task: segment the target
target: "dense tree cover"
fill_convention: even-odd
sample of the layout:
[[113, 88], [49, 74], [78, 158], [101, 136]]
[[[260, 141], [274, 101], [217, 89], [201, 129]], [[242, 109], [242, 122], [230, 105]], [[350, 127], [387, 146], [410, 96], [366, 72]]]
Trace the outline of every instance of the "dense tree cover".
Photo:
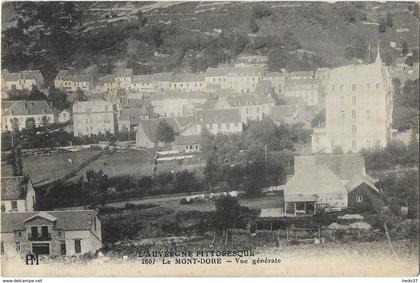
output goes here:
[[67, 93], [66, 93], [63, 91], [52, 86], [52, 87], [49, 88], [48, 95], [48, 99], [51, 103], [53, 107], [61, 111], [70, 107], [70, 104], [67, 99]]
[[416, 219], [418, 218], [419, 194], [419, 175], [418, 171], [409, 171], [400, 175], [392, 174], [381, 177], [379, 185], [383, 192], [386, 200], [392, 212], [396, 215], [400, 215], [400, 208], [403, 206], [408, 208], [409, 213], [409, 217]]
[[2, 67], [12, 71], [32, 68], [33, 69], [40, 69], [47, 81], [52, 80], [55, 75], [57, 66], [70, 58], [76, 48], [75, 48], [80, 39], [81, 21], [83, 14], [77, 3], [73, 2], [14, 2], [7, 4], [14, 6], [18, 19], [17, 25], [8, 28], [2, 34]]
[[255, 5], [252, 9], [253, 14], [255, 18], [260, 19], [267, 17], [271, 15], [271, 11], [269, 7], [268, 7], [262, 3], [258, 3], [260, 4]]
[[326, 111], [324, 108], [323, 110], [316, 114], [312, 121], [311, 122], [311, 126], [314, 127], [321, 127], [325, 126], [326, 120]]
[[365, 60], [368, 54], [368, 45], [363, 37], [359, 35], [354, 38], [350, 45], [346, 46], [345, 51], [345, 57], [350, 60], [357, 59], [361, 59]]
[[403, 86], [398, 78], [393, 80], [394, 90], [394, 94], [393, 123], [393, 127], [397, 129], [404, 130], [412, 128], [416, 129], [418, 127], [419, 115], [419, 79], [413, 80], [406, 80]]
[[9, 90], [7, 94], [7, 99], [4, 100], [7, 100], [13, 101], [22, 100], [32, 101], [41, 100], [47, 100], [47, 96], [42, 92], [36, 88], [35, 88], [30, 91], [26, 90], [19, 90], [13, 89], [15, 90]]
[[[308, 142], [310, 133], [302, 129], [285, 125], [276, 126], [270, 119], [264, 119], [261, 121], [250, 121], [248, 126], [241, 135], [228, 135], [218, 134], [214, 136], [206, 131], [203, 135], [202, 156], [206, 163], [204, 174], [209, 187], [213, 189], [234, 190], [242, 189], [246, 191], [248, 196], [254, 196], [259, 194], [261, 188], [272, 185], [277, 185], [284, 182], [287, 169], [291, 159], [292, 159], [293, 143]], [[273, 153], [278, 154], [273, 159]]]
[[175, 132], [173, 128], [165, 121], [160, 121], [156, 129], [156, 139], [161, 142], [169, 143], [174, 141], [175, 139]]
[[235, 198], [228, 196], [227, 196], [216, 199], [216, 215], [214, 224], [217, 229], [221, 230], [225, 230], [229, 228], [246, 228], [248, 224], [253, 222], [257, 218], [259, 214], [258, 210], [251, 209], [240, 205], [237, 198]]
[[362, 154], [365, 160], [366, 170], [389, 170], [399, 166], [402, 167], [409, 167], [418, 166], [419, 159], [419, 155], [418, 146], [419, 146], [418, 141], [406, 146], [402, 143], [396, 142], [391, 142], [388, 146], [384, 148], [367, 150], [362, 150], [361, 154]]

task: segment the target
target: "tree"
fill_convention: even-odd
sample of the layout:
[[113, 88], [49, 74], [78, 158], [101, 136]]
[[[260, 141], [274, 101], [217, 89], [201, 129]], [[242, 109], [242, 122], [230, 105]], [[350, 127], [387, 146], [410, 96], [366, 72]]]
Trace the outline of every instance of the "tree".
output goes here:
[[29, 129], [31, 129], [35, 128], [35, 119], [31, 117], [29, 118], [27, 118], [25, 122], [25, 127]]
[[322, 110], [316, 114], [311, 123], [312, 128], [316, 127], [320, 127], [325, 126], [326, 120], [326, 110], [324, 109]]
[[384, 33], [386, 32], [387, 24], [386, 20], [384, 18], [380, 18], [379, 20], [379, 24], [378, 29], [380, 33]]
[[79, 88], [77, 88], [75, 97], [75, 101], [87, 101], [87, 97], [85, 96], [83, 91]]
[[163, 120], [159, 122], [159, 123], [156, 130], [156, 139], [161, 142], [168, 143], [173, 142], [175, 139], [175, 133], [174, 129], [165, 121]]
[[15, 176], [22, 176], [23, 174], [23, 164], [21, 147], [19, 146], [14, 146], [12, 149], [11, 153], [12, 157], [11, 161], [12, 169], [12, 175]]
[[391, 13], [387, 13], [386, 16], [386, 21], [387, 27], [393, 27], [393, 20], [392, 15]]
[[253, 7], [253, 11], [254, 17], [258, 19], [263, 19], [261, 18], [267, 17], [271, 15], [271, 11], [270, 10], [266, 5], [262, 4], [257, 4], [257, 5]]
[[362, 36], [356, 36], [353, 40], [352, 44], [347, 46], [345, 50], [345, 57], [350, 60], [357, 59], [365, 59], [365, 57], [367, 53], [368, 45], [365, 40]]
[[53, 104], [51, 105], [61, 111], [69, 107], [69, 104], [67, 100], [67, 94], [63, 91], [54, 87], [55, 86], [51, 86], [49, 89], [48, 94], [48, 100]]
[[173, 182], [174, 188], [176, 192], [191, 192], [199, 190], [197, 184], [198, 186], [194, 173], [193, 173], [189, 171], [185, 170], [183, 171], [177, 172], [175, 173]]
[[255, 18], [250, 18], [249, 21], [249, 27], [252, 33], [257, 33], [259, 30], [258, 24], [256, 23]]
[[402, 55], [405, 56], [408, 54], [409, 49], [408, 44], [406, 40], [403, 40], [402, 43]]
[[109, 185], [108, 180], [108, 175], [104, 174], [102, 170], [100, 170], [96, 172], [94, 170], [90, 169], [86, 172], [87, 186], [85, 186], [89, 189], [89, 193], [93, 196], [95, 201], [94, 204], [102, 203], [102, 205], [104, 205], [106, 200], [106, 191]]

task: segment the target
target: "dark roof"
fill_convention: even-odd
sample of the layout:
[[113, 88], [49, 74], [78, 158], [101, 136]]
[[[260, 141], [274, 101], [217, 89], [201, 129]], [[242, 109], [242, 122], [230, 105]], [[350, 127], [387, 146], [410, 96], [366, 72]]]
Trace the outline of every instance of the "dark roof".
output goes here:
[[187, 135], [183, 136], [176, 136], [175, 139], [175, 144], [181, 145], [190, 144], [201, 144], [202, 140], [202, 139], [201, 135]]
[[291, 77], [312, 77], [313, 75], [313, 71], [292, 71], [294, 72], [290, 72], [288, 76]]
[[369, 176], [355, 175], [350, 180], [345, 186], [348, 192], [350, 193], [362, 184], [364, 183], [366, 184], [373, 190], [377, 193], [380, 193], [379, 189], [376, 187], [372, 179], [373, 178]]
[[345, 154], [341, 155], [323, 155], [301, 156], [295, 156], [295, 172], [297, 172], [303, 167], [311, 164], [316, 165], [325, 165], [341, 180], [350, 180], [356, 175], [366, 176], [365, 165], [364, 160], [362, 156], [358, 154]]
[[1, 222], [1, 229], [2, 233], [7, 232], [11, 232], [25, 229], [24, 222], [37, 215], [50, 221], [56, 218], [55, 225], [55, 229], [72, 230], [87, 230], [91, 229], [94, 217], [96, 216], [96, 212], [93, 210], [69, 210], [67, 211], [42, 211], [26, 212], [2, 213]]
[[138, 108], [126, 108], [122, 109], [120, 115], [118, 119], [120, 121], [130, 121], [136, 124], [138, 124], [139, 121], [141, 116], [149, 115], [149, 114], [148, 110], [144, 107], [140, 107]]
[[239, 109], [214, 109], [212, 110], [199, 110], [196, 112], [197, 118], [197, 122], [198, 120], [199, 122], [202, 117], [204, 123], [214, 124], [223, 123], [237, 123], [242, 122], [240, 112], [239, 114]]
[[205, 75], [197, 74], [174, 74], [174, 75], [171, 80], [171, 81], [176, 82], [204, 82], [205, 80]]
[[1, 180], [1, 200], [15, 200], [26, 199], [27, 187], [25, 183], [25, 178], [22, 176], [18, 176], [16, 177], [2, 177]]
[[33, 80], [37, 78], [38, 76], [42, 76], [41, 72], [38, 70], [29, 70], [25, 71], [21, 71], [17, 73], [8, 73], [6, 74], [4, 79], [7, 81], [15, 81], [21, 79], [29, 80]]
[[6, 111], [5, 115], [33, 115], [52, 114], [54, 113], [52, 109], [46, 100], [30, 101], [20, 100], [22, 101], [14, 101], [9, 107]]

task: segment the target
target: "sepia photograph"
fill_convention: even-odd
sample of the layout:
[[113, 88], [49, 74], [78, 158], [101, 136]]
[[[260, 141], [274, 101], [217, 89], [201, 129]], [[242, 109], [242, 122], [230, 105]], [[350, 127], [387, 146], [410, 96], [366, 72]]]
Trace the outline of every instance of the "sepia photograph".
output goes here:
[[416, 283], [419, 271], [419, 1], [265, 1], [1, 1], [1, 276], [17, 283], [16, 278], [81, 277], [299, 277], [399, 277], [400, 282]]

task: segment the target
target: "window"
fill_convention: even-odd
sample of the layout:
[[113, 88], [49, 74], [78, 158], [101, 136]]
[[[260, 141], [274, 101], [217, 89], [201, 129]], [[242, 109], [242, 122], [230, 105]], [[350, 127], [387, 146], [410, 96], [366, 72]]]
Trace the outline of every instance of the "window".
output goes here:
[[195, 145], [195, 149], [199, 150], [198, 149], [198, 145]]
[[61, 238], [62, 233], [63, 232], [59, 231], [57, 232], [58, 236], [60, 236]]
[[188, 150], [188, 145], [185, 145], [185, 150]]
[[50, 253], [50, 248], [49, 243], [35, 243], [33, 244], [32, 245], [32, 250], [33, 254], [42, 255], [49, 255]]
[[356, 202], [358, 203], [362, 203], [363, 201], [363, 196], [356, 196]]
[[377, 90], [380, 86], [380, 84], [378, 83], [376, 83], [376, 88]]
[[65, 241], [61, 241], [60, 246], [60, 251], [61, 255], [66, 255], [66, 245]]
[[20, 252], [19, 251], [21, 250], [21, 246], [19, 242], [16, 242], [16, 251]]
[[81, 253], [81, 239], [75, 239], [74, 242], [75, 249], [75, 253]]
[[97, 224], [96, 217], [94, 217], [94, 222], [93, 220], [94, 225], [94, 229], [96, 232], [97, 228]]
[[4, 254], [4, 243], [5, 242], [1, 241], [1, 246], [0, 253], [3, 254]]
[[212, 128], [212, 124], [208, 124], [208, 129], [212, 130], [213, 126]]
[[17, 211], [17, 201], [11, 201], [12, 212], [13, 211]]
[[356, 105], [356, 96], [352, 96], [352, 104], [355, 105]]
[[31, 238], [33, 239], [37, 239], [38, 237], [38, 230], [37, 226], [32, 226], [31, 229]]
[[356, 110], [352, 110], [352, 119], [355, 120], [356, 120]]
[[352, 91], [356, 91], [356, 84], [352, 84]]
[[371, 111], [372, 110], [368, 109], [366, 111], [366, 119], [369, 120], [371, 119]]
[[357, 130], [356, 125], [352, 125], [352, 133], [355, 134]]
[[346, 111], [342, 110], [340, 112], [340, 117], [341, 119], [345, 119], [345, 112]]
[[22, 236], [22, 232], [19, 231], [18, 234], [19, 238], [20, 237]]
[[316, 140], [315, 138], [316, 144], [319, 144], [320, 140], [319, 136], [316, 136]]
[[343, 91], [344, 85], [342, 83], [340, 86], [340, 91]]

